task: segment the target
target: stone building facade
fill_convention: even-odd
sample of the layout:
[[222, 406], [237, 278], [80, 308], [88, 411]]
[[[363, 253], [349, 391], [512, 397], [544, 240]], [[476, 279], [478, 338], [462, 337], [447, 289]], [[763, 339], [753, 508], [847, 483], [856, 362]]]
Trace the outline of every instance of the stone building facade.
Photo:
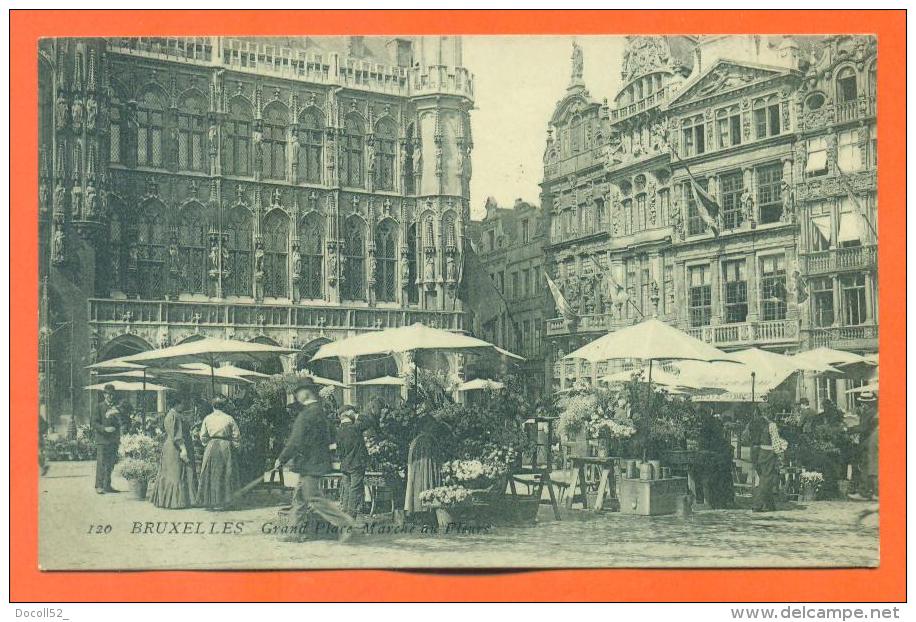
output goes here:
[[493, 198], [487, 198], [485, 217], [479, 221], [471, 221], [469, 232], [478, 256], [496, 288], [504, 299], [507, 311], [482, 328], [481, 337], [526, 358], [519, 368], [534, 395], [543, 393], [544, 361], [544, 346], [543, 333], [547, 293], [543, 276], [544, 246], [547, 240], [547, 220], [538, 206], [518, 198], [511, 208], [501, 208]]
[[[621, 70], [622, 85], [613, 102], [594, 100], [582, 82], [583, 52], [574, 44], [570, 84], [548, 124], [541, 203], [550, 220], [545, 266], [579, 316], [573, 321], [555, 317], [546, 322], [548, 385], [560, 390], [580, 378], [591, 383], [608, 372], [608, 365], [562, 359], [565, 354], [605, 333], [648, 317], [658, 317], [726, 351], [753, 346], [789, 353], [818, 344], [872, 353], [877, 350], [875, 241], [852, 239], [874, 219], [875, 149], [874, 39], [867, 37], [632, 36], [627, 39]], [[707, 191], [721, 208], [713, 231], [695, 203], [691, 179]], [[853, 224], [844, 179], [871, 213]], [[831, 308], [843, 311], [828, 314], [825, 291], [830, 291]], [[855, 88], [841, 81], [855, 79]]]
[[[473, 78], [462, 65], [462, 45], [458, 37], [378, 38], [205, 38], [75, 39], [42, 40], [39, 49], [41, 320], [43, 392], [58, 410], [81, 412], [86, 363], [176, 343], [200, 335], [260, 340], [301, 349], [300, 367], [321, 343], [366, 330], [419, 322], [460, 331], [464, 321], [457, 283], [467, 220], [472, 141], [469, 112], [473, 104]], [[357, 372], [346, 368], [338, 373], [347, 381]]]

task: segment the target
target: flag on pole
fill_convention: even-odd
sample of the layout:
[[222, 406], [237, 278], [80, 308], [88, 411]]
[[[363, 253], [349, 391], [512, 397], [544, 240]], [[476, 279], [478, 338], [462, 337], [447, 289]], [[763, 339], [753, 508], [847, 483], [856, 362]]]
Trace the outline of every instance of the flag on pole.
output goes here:
[[692, 190], [697, 209], [702, 219], [713, 233], [716, 238], [719, 234], [718, 218], [720, 211], [720, 207], [716, 200], [705, 190], [701, 187], [697, 181], [688, 170]]
[[470, 243], [466, 241], [463, 246], [462, 261], [459, 270], [458, 278], [457, 297], [465, 303], [466, 307], [474, 313], [477, 321], [482, 325], [490, 322], [502, 315], [511, 315], [509, 308], [502, 294], [494, 284], [483, 264]]
[[[847, 194], [854, 208], [856, 215], [869, 229], [876, 240], [877, 234], [873, 226], [868, 217], [867, 211], [865, 207], [859, 199], [852, 186], [846, 174], [840, 167], [837, 161], [837, 169], [839, 173], [839, 180]], [[865, 227], [861, 227], [863, 232]]]
[[556, 305], [557, 309], [566, 320], [571, 321], [576, 319], [578, 315], [565, 298], [559, 288], [545, 271], [545, 277], [548, 287]]

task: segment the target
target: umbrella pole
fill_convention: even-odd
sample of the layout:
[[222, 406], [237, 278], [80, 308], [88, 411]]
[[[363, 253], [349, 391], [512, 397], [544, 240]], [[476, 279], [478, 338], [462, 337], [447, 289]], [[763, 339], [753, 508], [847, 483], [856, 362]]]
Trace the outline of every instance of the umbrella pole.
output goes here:
[[751, 373], [751, 382], [752, 380], [751, 389], [751, 404], [755, 403], [755, 380], [756, 374], [753, 370]]
[[141, 394], [140, 403], [140, 408], [141, 426], [145, 431], [145, 410], [144, 406], [146, 389], [146, 369], [144, 366], [143, 373], [143, 389]]

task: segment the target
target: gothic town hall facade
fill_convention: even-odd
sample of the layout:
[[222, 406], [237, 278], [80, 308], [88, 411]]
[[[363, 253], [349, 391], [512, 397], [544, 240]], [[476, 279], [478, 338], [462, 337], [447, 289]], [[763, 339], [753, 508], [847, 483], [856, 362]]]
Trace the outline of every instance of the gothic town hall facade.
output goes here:
[[300, 349], [299, 367], [321, 343], [362, 331], [418, 322], [453, 330], [463, 329], [464, 313], [457, 289], [468, 203], [472, 141], [468, 113], [473, 104], [473, 79], [463, 65], [459, 38], [206, 38], [180, 38], [44, 40], [39, 51], [41, 379], [57, 410], [85, 413], [86, 364], [203, 335], [262, 341]]

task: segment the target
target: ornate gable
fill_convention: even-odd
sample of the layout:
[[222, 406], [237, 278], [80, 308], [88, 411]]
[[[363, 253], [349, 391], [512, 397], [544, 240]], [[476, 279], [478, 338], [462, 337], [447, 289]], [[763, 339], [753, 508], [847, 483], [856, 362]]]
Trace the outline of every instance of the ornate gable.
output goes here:
[[757, 65], [741, 64], [732, 61], [720, 60], [707, 71], [685, 85], [680, 94], [675, 97], [669, 104], [669, 108], [687, 105], [693, 102], [702, 100], [769, 80], [775, 77], [786, 75], [790, 72], [781, 68], [769, 67]]

